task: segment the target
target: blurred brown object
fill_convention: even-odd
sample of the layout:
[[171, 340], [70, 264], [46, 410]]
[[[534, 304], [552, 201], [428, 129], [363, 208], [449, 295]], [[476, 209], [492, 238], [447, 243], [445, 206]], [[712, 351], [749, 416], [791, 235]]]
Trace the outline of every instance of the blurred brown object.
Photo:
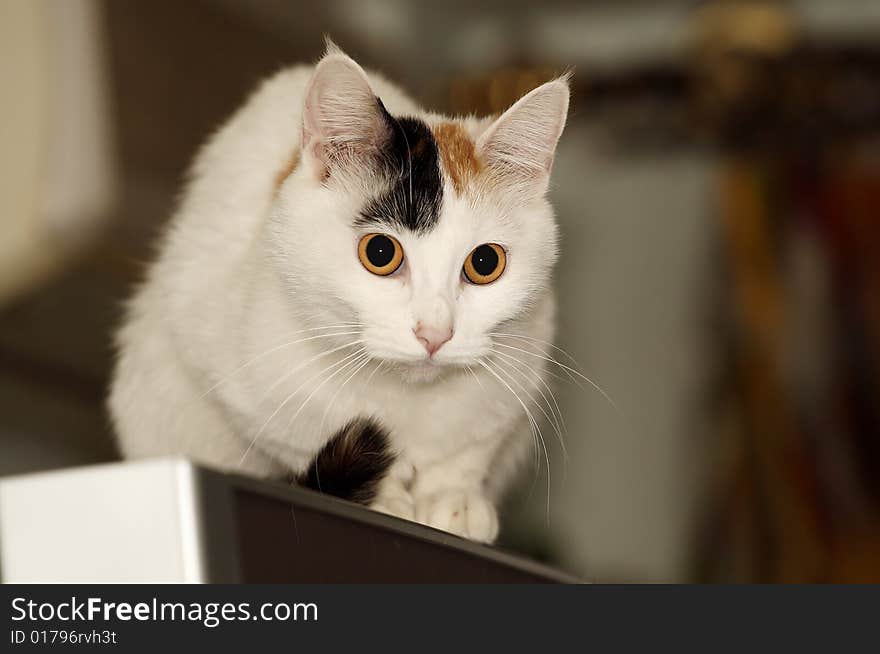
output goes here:
[[[718, 60], [733, 52], [744, 52], [778, 57], [790, 52], [801, 38], [801, 30], [797, 17], [786, 4], [773, 0], [721, 0], [706, 3], [697, 9], [692, 18], [695, 23], [692, 33], [692, 38], [697, 49], [708, 59]], [[713, 61], [704, 61], [708, 65], [712, 65]]]
[[708, 4], [695, 13], [692, 44], [695, 100], [701, 128], [728, 151], [721, 171], [719, 202], [730, 282], [730, 376], [725, 386], [737, 420], [734, 428], [723, 432], [733, 451], [713, 530], [714, 561], [706, 571], [705, 578], [773, 582], [880, 581], [880, 421], [878, 415], [880, 360], [880, 269], [880, 233], [876, 219], [880, 198], [880, 168], [877, 164], [875, 135], [880, 127], [880, 109], [870, 81], [879, 75], [876, 50], [809, 42], [791, 8], [780, 2], [725, 1]]
[[694, 13], [690, 32], [691, 65], [694, 76], [695, 102], [702, 120], [712, 125], [737, 125], [739, 132], [752, 132], [766, 125], [778, 98], [780, 67], [801, 43], [802, 35], [796, 18], [785, 5], [771, 0], [723, 0], [707, 3]]
[[483, 76], [473, 77], [460, 76], [442, 84], [448, 90], [448, 105], [451, 113], [458, 116], [473, 114], [480, 116], [489, 116], [501, 113], [531, 90], [560, 75], [561, 71], [546, 66], [505, 68]]
[[817, 483], [808, 452], [799, 437], [789, 391], [780, 372], [779, 360], [786, 336], [792, 329], [792, 315], [779, 273], [767, 192], [766, 162], [729, 159], [722, 173], [720, 196], [724, 234], [728, 244], [731, 267], [732, 301], [735, 305], [737, 364], [733, 374], [736, 399], [743, 417], [741, 431], [735, 436], [743, 439], [730, 491], [735, 498], [748, 491], [752, 499], [739, 509], [744, 513], [728, 525], [735, 532], [743, 528], [762, 534], [754, 560], [757, 567], [747, 573], [754, 580], [777, 582], [817, 582], [823, 580], [828, 554], [817, 504]]
[[481, 116], [500, 114], [521, 97], [541, 84], [559, 75], [561, 71], [546, 67], [514, 67], [499, 70], [484, 76], [455, 78], [444, 84], [448, 89], [448, 104], [453, 115], [475, 114]]
[[[732, 290], [730, 335], [732, 371], [726, 387], [739, 419], [736, 428], [722, 433], [733, 442], [733, 456], [720, 482], [723, 488], [711, 539], [715, 559], [706, 572], [707, 578], [769, 582], [811, 582], [880, 581], [880, 384], [880, 333], [876, 298], [880, 292], [880, 235], [875, 208], [880, 205], [880, 166], [873, 157], [865, 159], [858, 150], [833, 150], [813, 160], [771, 151], [729, 157], [722, 170], [719, 201]], [[811, 279], [799, 276], [797, 259], [810, 256]], [[802, 319], [811, 314], [829, 327], [816, 331]]]

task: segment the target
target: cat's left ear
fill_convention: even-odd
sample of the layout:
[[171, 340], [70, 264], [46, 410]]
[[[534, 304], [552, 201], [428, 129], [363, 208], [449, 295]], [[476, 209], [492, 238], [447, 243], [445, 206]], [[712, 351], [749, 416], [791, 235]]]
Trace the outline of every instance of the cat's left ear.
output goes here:
[[569, 102], [568, 76], [563, 76], [539, 86], [521, 98], [498, 118], [477, 140], [476, 148], [478, 155], [485, 163], [495, 184], [502, 185], [526, 196], [543, 195], [547, 189], [557, 143], [565, 125]]

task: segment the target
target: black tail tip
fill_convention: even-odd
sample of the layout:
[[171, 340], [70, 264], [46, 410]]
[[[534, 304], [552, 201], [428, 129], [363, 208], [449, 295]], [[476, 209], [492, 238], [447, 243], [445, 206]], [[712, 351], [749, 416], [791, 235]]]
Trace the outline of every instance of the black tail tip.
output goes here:
[[366, 505], [375, 498], [379, 485], [395, 460], [387, 430], [372, 418], [357, 418], [344, 426], [321, 448], [307, 469], [296, 479], [299, 485], [327, 494]]

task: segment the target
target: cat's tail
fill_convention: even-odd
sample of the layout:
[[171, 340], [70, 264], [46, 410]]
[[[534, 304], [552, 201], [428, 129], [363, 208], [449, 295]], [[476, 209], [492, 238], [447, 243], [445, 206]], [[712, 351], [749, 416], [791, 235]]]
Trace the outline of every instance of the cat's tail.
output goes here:
[[296, 480], [299, 485], [324, 493], [366, 505], [374, 500], [379, 484], [388, 472], [395, 459], [395, 455], [391, 449], [388, 433], [378, 422], [370, 418], [356, 418], [344, 426], [322, 447], [308, 467]]

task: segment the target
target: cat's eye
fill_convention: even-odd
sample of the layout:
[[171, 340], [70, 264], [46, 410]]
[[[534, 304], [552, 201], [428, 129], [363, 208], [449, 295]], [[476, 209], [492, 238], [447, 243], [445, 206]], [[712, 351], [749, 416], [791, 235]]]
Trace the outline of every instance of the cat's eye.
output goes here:
[[506, 253], [500, 245], [492, 243], [487, 243], [476, 247], [466, 258], [463, 268], [464, 275], [471, 283], [483, 285], [491, 283], [498, 279], [504, 271], [506, 264]]
[[358, 256], [361, 263], [369, 272], [381, 276], [386, 276], [395, 272], [400, 266], [403, 260], [403, 250], [398, 241], [389, 235], [375, 233], [366, 235], [360, 239], [358, 246]]

